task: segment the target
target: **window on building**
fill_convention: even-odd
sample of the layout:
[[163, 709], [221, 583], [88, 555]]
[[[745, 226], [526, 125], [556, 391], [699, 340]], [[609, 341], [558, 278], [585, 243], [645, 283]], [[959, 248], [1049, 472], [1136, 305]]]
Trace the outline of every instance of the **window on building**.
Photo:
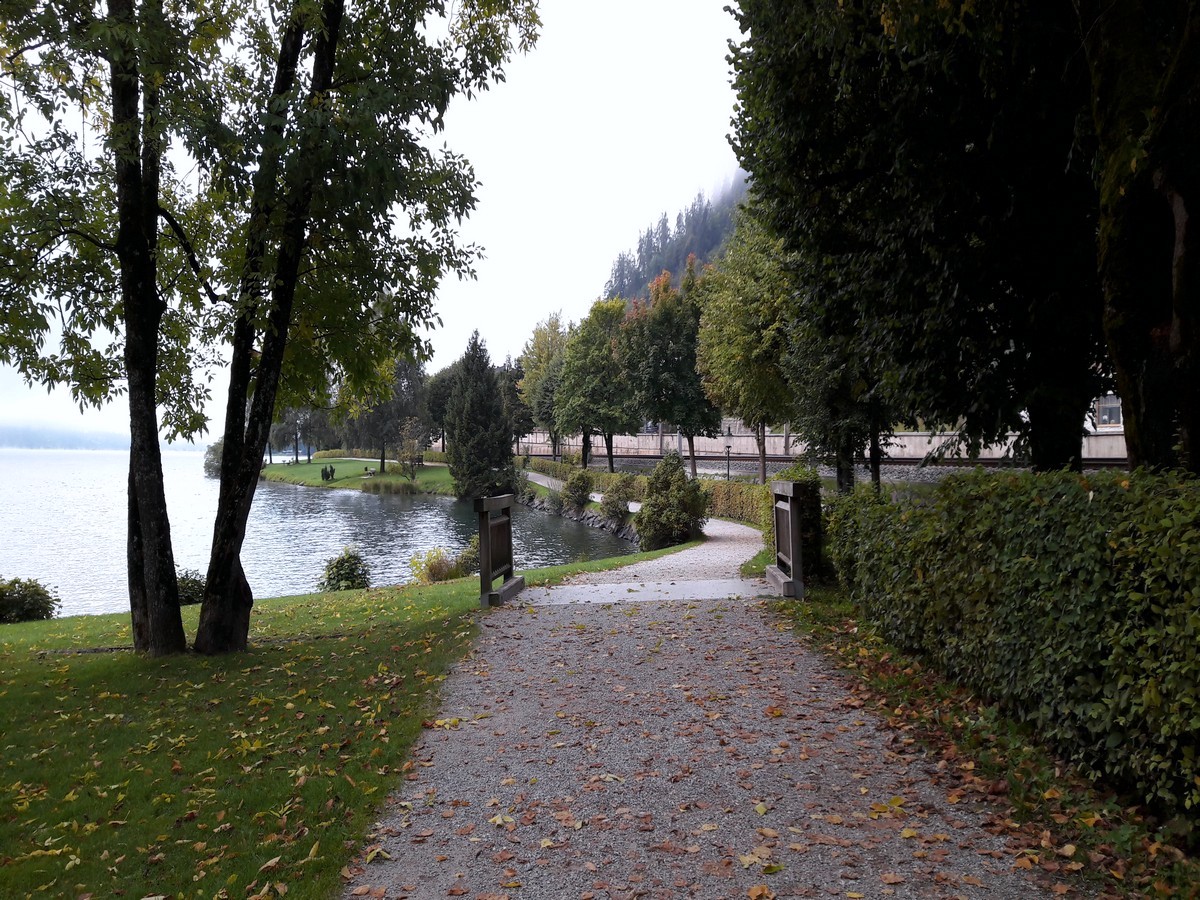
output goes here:
[[1095, 406], [1096, 422], [1098, 427], [1119, 427], [1123, 425], [1121, 404], [1119, 398], [1112, 394], [1097, 400]]

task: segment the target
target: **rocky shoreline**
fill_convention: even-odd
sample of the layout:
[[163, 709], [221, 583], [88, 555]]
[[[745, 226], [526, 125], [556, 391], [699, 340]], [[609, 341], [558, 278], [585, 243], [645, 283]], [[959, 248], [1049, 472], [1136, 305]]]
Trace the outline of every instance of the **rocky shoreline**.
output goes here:
[[536, 496], [529, 500], [520, 500], [521, 504], [530, 508], [572, 519], [588, 526], [609, 532], [619, 538], [638, 545], [638, 535], [633, 523], [607, 518], [592, 509], [574, 510], [564, 506], [560, 509], [555, 509], [550, 502], [543, 498]]

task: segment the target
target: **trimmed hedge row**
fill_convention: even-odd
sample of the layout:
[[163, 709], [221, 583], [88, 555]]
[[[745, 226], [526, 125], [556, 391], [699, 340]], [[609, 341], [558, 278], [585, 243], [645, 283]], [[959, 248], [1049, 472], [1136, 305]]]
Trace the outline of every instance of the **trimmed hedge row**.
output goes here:
[[1200, 483], [1177, 474], [990, 473], [982, 471], [945, 479], [930, 494], [880, 499], [867, 489], [835, 502], [829, 518], [833, 561], [856, 602], [890, 642], [924, 656], [949, 675], [1004, 705], [1013, 715], [1028, 722], [1089, 774], [1127, 784], [1152, 805], [1172, 811], [1200, 806]]

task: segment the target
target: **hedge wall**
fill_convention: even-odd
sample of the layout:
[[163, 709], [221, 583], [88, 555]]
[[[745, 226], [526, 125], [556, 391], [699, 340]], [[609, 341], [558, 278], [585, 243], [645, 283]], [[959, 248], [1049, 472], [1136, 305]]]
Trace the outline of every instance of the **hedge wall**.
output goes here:
[[1175, 474], [990, 473], [982, 471], [946, 479], [927, 495], [897, 499], [878, 498], [866, 489], [834, 503], [829, 524], [833, 561], [853, 597], [890, 642], [917, 653], [1034, 726], [1087, 772], [1131, 786], [1149, 803], [1168, 810], [1193, 809], [1200, 799], [1200, 482]]

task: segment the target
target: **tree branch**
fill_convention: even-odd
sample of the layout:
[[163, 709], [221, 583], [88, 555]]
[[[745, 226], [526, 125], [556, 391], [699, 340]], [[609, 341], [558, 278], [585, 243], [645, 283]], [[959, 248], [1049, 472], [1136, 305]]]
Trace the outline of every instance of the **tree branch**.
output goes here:
[[158, 209], [159, 216], [167, 223], [185, 253], [189, 265], [199, 281], [210, 302], [216, 304], [223, 300], [214, 290], [204, 275], [193, 247], [183, 228], [170, 211], [160, 205]]

